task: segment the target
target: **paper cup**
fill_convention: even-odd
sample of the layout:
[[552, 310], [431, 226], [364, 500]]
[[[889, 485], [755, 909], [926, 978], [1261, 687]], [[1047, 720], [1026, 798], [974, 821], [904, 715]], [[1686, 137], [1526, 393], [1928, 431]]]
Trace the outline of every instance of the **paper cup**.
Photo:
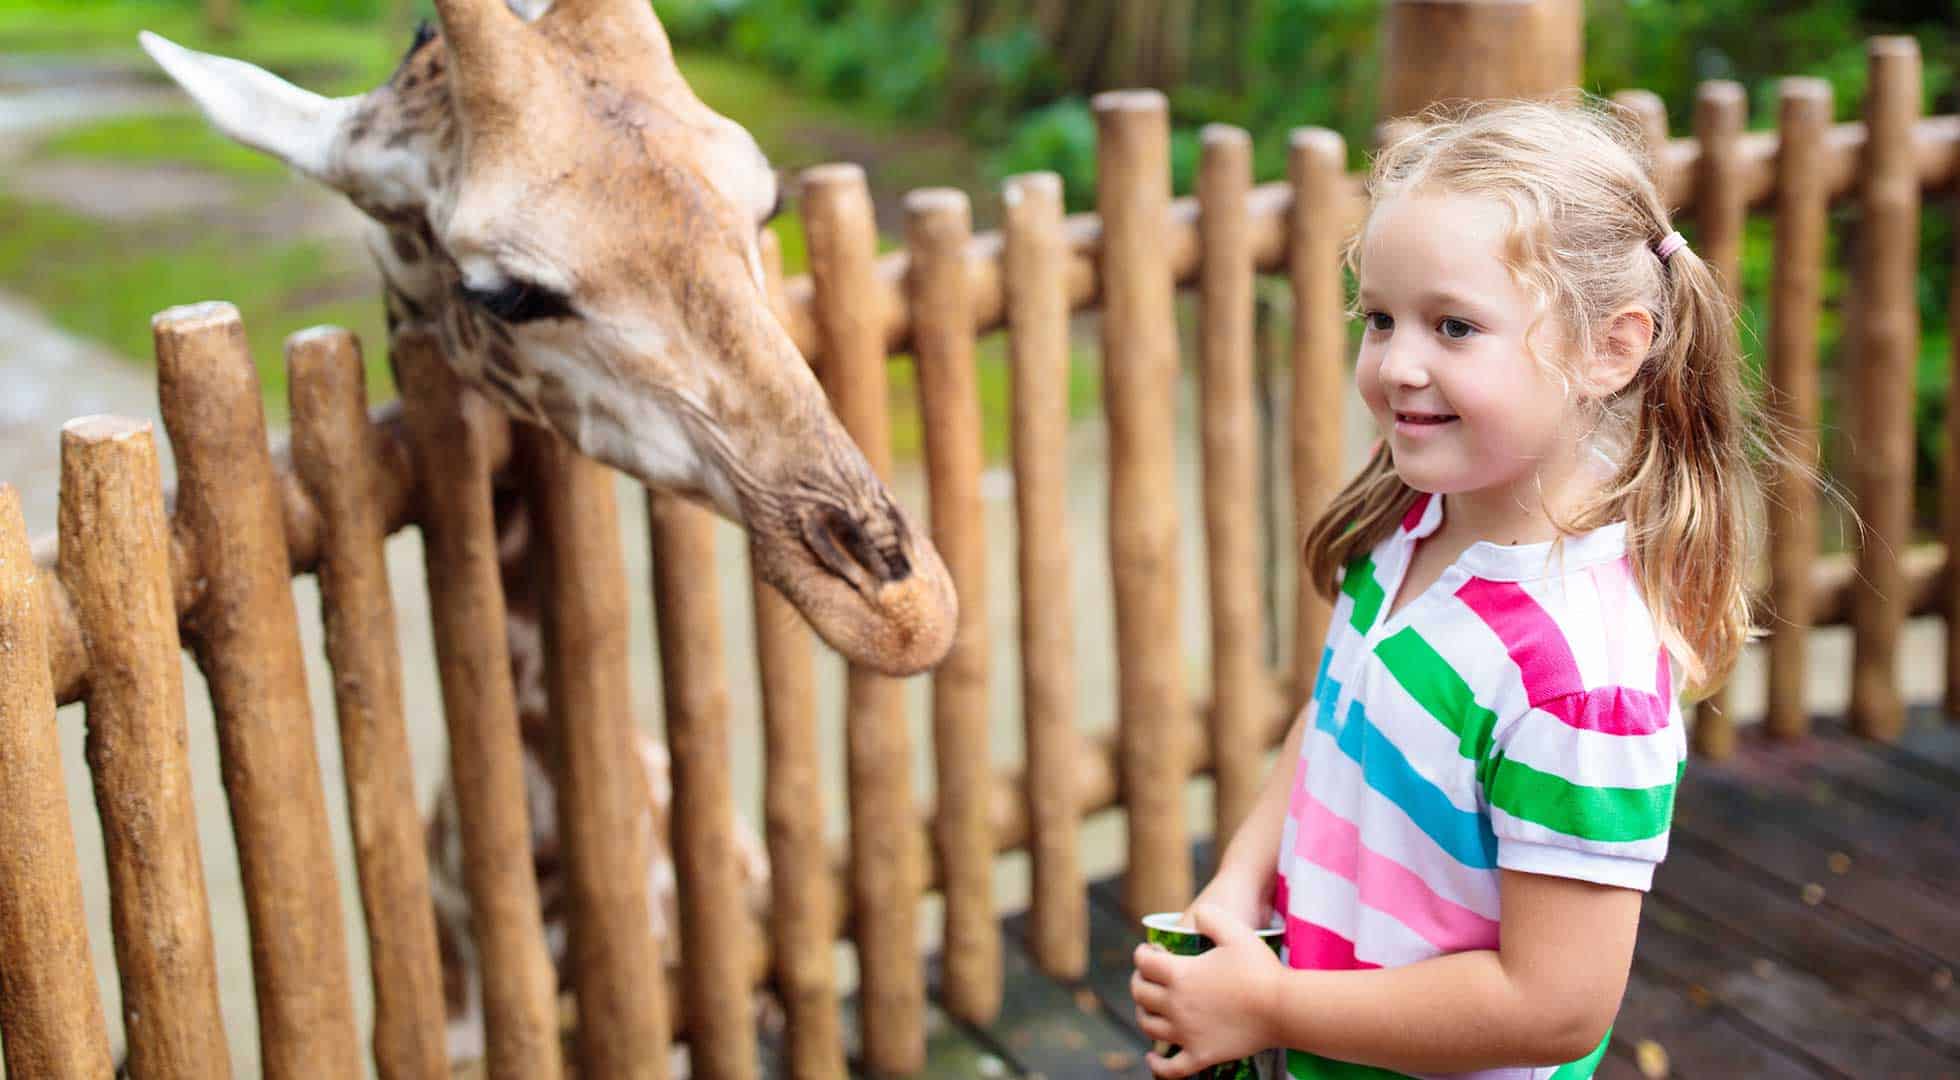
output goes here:
[[[1214, 944], [1210, 939], [1182, 921], [1182, 912], [1151, 913], [1143, 918], [1146, 941], [1179, 956], [1197, 956], [1211, 949]], [[1195, 1080], [1278, 1080], [1284, 1076], [1284, 1050], [1272, 1048], [1238, 1060], [1221, 1062], [1193, 1074]], [[1283, 942], [1283, 926], [1274, 926], [1256, 932], [1278, 956]], [[1166, 1057], [1176, 1054], [1180, 1047], [1159, 1041], [1153, 1044], [1153, 1051]]]

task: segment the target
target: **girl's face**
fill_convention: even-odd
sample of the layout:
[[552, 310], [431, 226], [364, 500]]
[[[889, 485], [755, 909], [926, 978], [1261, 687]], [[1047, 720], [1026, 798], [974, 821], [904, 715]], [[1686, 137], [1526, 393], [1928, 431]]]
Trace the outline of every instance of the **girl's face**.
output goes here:
[[1382, 428], [1399, 477], [1416, 490], [1462, 496], [1496, 511], [1541, 507], [1575, 473], [1585, 422], [1558, 371], [1565, 370], [1562, 336], [1549, 318], [1533, 331], [1538, 308], [1499, 259], [1511, 226], [1508, 211], [1495, 200], [1455, 194], [1415, 194], [1393, 197], [1375, 206], [1359, 248], [1359, 308], [1366, 324], [1356, 367], [1360, 393]]

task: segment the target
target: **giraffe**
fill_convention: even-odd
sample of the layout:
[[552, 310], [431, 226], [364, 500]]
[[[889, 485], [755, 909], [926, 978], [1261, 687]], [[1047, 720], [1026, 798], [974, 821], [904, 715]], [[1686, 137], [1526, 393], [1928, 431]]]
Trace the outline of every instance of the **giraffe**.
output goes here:
[[[583, 452], [652, 486], [692, 497], [745, 529], [754, 569], [786, 596], [822, 638], [853, 662], [896, 676], [931, 668], [950, 648], [958, 603], [940, 555], [841, 427], [808, 366], [767, 305], [757, 237], [781, 200], [778, 177], [751, 136], [693, 95], [647, 0], [436, 0], [437, 25], [423, 25], [390, 79], [365, 95], [326, 99], [243, 62], [192, 51], [145, 31], [140, 43], [221, 132], [342, 193], [372, 221], [368, 246], [381, 274], [390, 335], [409, 329], [435, 331], [456, 374], [522, 421], [550, 428]], [[552, 810], [540, 614], [530, 574], [531, 516], [520, 491], [500, 490], [495, 508], [509, 615], [507, 633], [524, 737], [534, 854], [553, 958], [564, 978], [563, 873]], [[447, 779], [428, 820], [428, 852], [443, 959], [453, 1057], [482, 1050], [480, 995]], [[667, 779], [664, 747], [648, 740], [641, 748], [648, 781], [653, 920], [673, 962], [674, 883], [665, 835]], [[752, 829], [743, 829], [738, 852], [752, 905], [766, 898], [766, 863]]]

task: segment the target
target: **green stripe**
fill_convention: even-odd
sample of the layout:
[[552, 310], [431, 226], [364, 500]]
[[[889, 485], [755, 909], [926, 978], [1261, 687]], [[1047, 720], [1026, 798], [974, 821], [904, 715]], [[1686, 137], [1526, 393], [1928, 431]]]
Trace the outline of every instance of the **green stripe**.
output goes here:
[[1496, 721], [1495, 713], [1477, 703], [1467, 682], [1412, 628], [1407, 628], [1380, 642], [1374, 652], [1409, 695], [1433, 717], [1457, 735], [1461, 755], [1476, 763], [1479, 777], [1483, 780]]
[[1611, 1028], [1592, 1053], [1583, 1058], [1560, 1067], [1554, 1073], [1550, 1080], [1590, 1080], [1607, 1051], [1611, 1033]]
[[1355, 601], [1350, 617], [1350, 624], [1357, 631], [1365, 634], [1372, 626], [1385, 598], [1384, 590], [1375, 576], [1371, 557], [1365, 555], [1349, 565], [1340, 590]]
[[1643, 788], [1581, 786], [1501, 755], [1496, 758], [1486, 790], [1489, 803], [1522, 820], [1533, 822], [1563, 834], [1597, 842], [1628, 842], [1653, 838], [1668, 830], [1676, 786], [1683, 770], [1679, 766], [1674, 781]]
[[1380, 1068], [1332, 1059], [1296, 1050], [1288, 1050], [1287, 1055], [1287, 1074], [1294, 1080], [1408, 1080], [1407, 1074]]

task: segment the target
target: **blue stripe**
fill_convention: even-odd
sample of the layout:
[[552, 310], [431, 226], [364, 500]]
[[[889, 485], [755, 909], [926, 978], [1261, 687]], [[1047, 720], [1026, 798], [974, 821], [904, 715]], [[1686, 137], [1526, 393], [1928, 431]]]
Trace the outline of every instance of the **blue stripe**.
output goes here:
[[1404, 753], [1370, 721], [1360, 701], [1351, 702], [1345, 724], [1334, 723], [1334, 701], [1339, 697], [1339, 684], [1330, 681], [1330, 693], [1321, 700], [1315, 726], [1330, 736], [1344, 753], [1361, 766], [1365, 783], [1395, 804], [1442, 849], [1467, 866], [1480, 869], [1496, 868], [1496, 839], [1487, 818], [1480, 814], [1456, 808], [1445, 793], [1413, 767]]

